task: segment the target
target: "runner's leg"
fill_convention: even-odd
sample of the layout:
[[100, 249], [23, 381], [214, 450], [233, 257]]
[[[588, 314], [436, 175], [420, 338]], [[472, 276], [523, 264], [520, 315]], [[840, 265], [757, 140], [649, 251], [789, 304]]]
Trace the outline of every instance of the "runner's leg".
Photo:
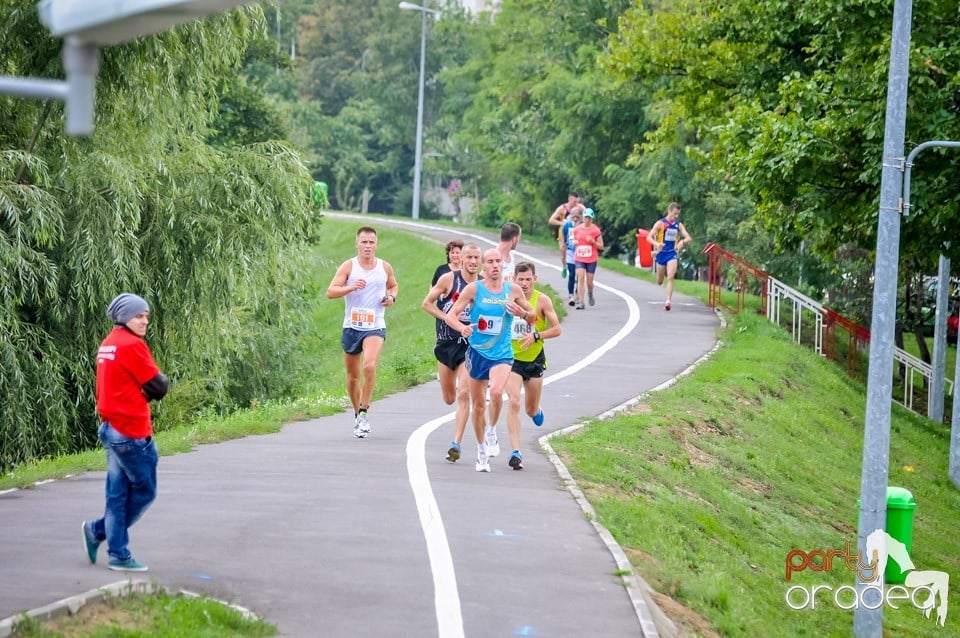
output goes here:
[[543, 382], [543, 378], [534, 377], [524, 382], [525, 394], [525, 406], [526, 414], [531, 417], [535, 416], [540, 409], [540, 401], [542, 394]]
[[471, 399], [470, 390], [470, 381], [465, 364], [461, 363], [457, 368], [456, 377], [457, 381], [456, 396], [457, 407], [456, 409], [454, 442], [458, 443], [462, 443], [467, 422], [470, 416]]
[[440, 383], [441, 393], [443, 402], [447, 405], [452, 405], [457, 399], [457, 382], [458, 372], [450, 369], [447, 365], [438, 362], [438, 379]]
[[671, 259], [665, 267], [667, 280], [666, 293], [666, 298], [667, 304], [671, 302], [674, 285], [674, 281], [678, 265], [678, 259]]
[[360, 402], [360, 383], [362, 359], [362, 353], [353, 355], [345, 353], [344, 358], [346, 370], [346, 386], [347, 392], [352, 404], [355, 416], [359, 410]]
[[506, 384], [506, 391], [508, 398], [508, 406], [507, 421], [509, 438], [512, 450], [520, 450], [520, 431], [521, 427], [520, 416], [521, 399], [520, 397], [523, 380], [519, 374], [511, 371]]
[[371, 399], [376, 385], [376, 375], [378, 360], [385, 340], [379, 336], [370, 336], [363, 339], [362, 351], [363, 361], [362, 365], [363, 377], [363, 381], [360, 391], [360, 397], [359, 406], [362, 408], [369, 408]]

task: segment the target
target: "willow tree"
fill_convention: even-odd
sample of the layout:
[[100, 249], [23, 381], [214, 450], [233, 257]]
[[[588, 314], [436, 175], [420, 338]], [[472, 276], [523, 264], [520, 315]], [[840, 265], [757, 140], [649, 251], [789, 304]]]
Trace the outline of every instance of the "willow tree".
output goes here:
[[[74, 450], [95, 441], [96, 423], [92, 400], [94, 352], [108, 327], [103, 308], [121, 290], [135, 291], [151, 300], [153, 323], [150, 335], [153, 352], [174, 381], [166, 422], [207, 405], [227, 407], [277, 389], [269, 377], [285, 346], [267, 355], [262, 334], [281, 309], [287, 250], [309, 233], [308, 177], [298, 156], [283, 140], [247, 138], [244, 145], [225, 145], [217, 134], [219, 98], [236, 82], [237, 71], [250, 42], [266, 36], [261, 9], [248, 8], [102, 51], [95, 134], [89, 139], [64, 137], [62, 105], [0, 97], [0, 347], [0, 468], [38, 456]], [[5, 74], [40, 77], [62, 77], [59, 46], [38, 23], [33, 2], [16, 1], [0, 28], [0, 52]], [[237, 375], [249, 377], [251, 369], [259, 372], [238, 387]]]

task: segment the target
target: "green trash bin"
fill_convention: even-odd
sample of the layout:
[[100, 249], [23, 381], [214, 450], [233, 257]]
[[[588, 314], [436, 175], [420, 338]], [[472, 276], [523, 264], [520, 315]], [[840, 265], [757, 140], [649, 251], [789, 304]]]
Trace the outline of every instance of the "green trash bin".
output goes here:
[[[902, 487], [888, 486], [886, 492], [886, 505], [885, 530], [891, 537], [904, 544], [908, 555], [912, 553], [912, 537], [914, 514], [916, 505], [912, 492]], [[901, 572], [901, 567], [889, 553], [884, 574], [885, 583], [890, 584], [904, 584], [907, 575]], [[859, 498], [857, 502], [858, 508], [861, 503]]]
[[[914, 515], [916, 505], [912, 492], [902, 487], [888, 486], [886, 493], [886, 530], [889, 535], [905, 545], [908, 554], [912, 554], [912, 538]], [[885, 571], [885, 582], [889, 584], [901, 584], [905, 582], [906, 574], [901, 572], [900, 567], [889, 555]]]

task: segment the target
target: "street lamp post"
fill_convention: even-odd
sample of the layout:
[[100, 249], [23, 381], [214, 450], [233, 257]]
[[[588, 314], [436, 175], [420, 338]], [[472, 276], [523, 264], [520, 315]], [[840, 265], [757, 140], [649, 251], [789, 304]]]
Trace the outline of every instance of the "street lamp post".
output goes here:
[[422, 162], [422, 130], [425, 76], [425, 55], [427, 16], [428, 12], [438, 17], [441, 12], [426, 7], [408, 2], [400, 2], [398, 6], [403, 10], [416, 10], [422, 13], [419, 78], [417, 122], [416, 134], [414, 178], [412, 212], [412, 219], [419, 219]]

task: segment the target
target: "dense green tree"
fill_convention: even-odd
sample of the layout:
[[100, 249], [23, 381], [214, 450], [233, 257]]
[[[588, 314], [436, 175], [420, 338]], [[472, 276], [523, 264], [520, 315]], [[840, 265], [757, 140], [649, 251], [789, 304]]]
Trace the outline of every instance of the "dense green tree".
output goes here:
[[[871, 251], [875, 240], [892, 12], [889, 1], [856, 2], [844, 0], [763, 3], [678, 0], [659, 12], [639, 5], [623, 18], [608, 64], [622, 76], [655, 89], [661, 121], [644, 149], [673, 144], [679, 127], [692, 130], [699, 141], [689, 151], [708, 168], [711, 177], [754, 203], [757, 213], [781, 248], [796, 249], [802, 242], [832, 260], [838, 248], [851, 242]], [[944, 0], [921, 0], [914, 3], [907, 136], [909, 146], [930, 139], [956, 139], [960, 133], [956, 71], [960, 62], [960, 51], [954, 46], [960, 27], [955, 4]], [[960, 257], [960, 246], [944, 246], [958, 220], [960, 194], [953, 176], [959, 157], [932, 151], [913, 174], [919, 214], [904, 219], [903, 252], [906, 259], [925, 269], [942, 250]]]
[[[0, 437], [0, 468], [34, 457], [74, 450], [95, 441], [96, 426], [92, 394], [95, 350], [108, 325], [103, 308], [120, 290], [136, 291], [151, 300], [154, 323], [150, 336], [154, 352], [175, 383], [157, 420], [160, 428], [203, 406], [229, 407], [283, 393], [282, 344], [270, 332], [285, 300], [286, 250], [309, 232], [308, 178], [297, 154], [280, 141], [260, 141], [280, 132], [257, 123], [224, 117], [228, 105], [263, 106], [242, 82], [231, 82], [250, 42], [263, 35], [262, 10], [251, 7], [102, 51], [95, 134], [89, 139], [64, 137], [62, 104], [0, 97]], [[60, 46], [39, 24], [33, 2], [12, 2], [0, 29], [0, 56], [7, 74], [51, 78], [62, 76]], [[218, 148], [206, 143], [208, 134], [218, 141]], [[234, 102], [219, 99], [225, 90]]]

